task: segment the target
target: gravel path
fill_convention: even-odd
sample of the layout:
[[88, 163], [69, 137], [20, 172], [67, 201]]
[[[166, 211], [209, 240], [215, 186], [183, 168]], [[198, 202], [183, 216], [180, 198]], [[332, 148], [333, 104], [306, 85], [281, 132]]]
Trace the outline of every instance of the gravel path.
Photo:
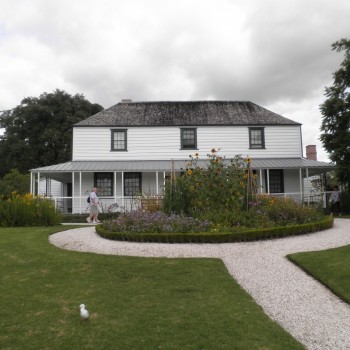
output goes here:
[[238, 282], [255, 300], [271, 318], [280, 324], [291, 334], [308, 348], [313, 350], [332, 349], [350, 349], [350, 306], [339, 299], [323, 286], [287, 260], [285, 256], [290, 253], [322, 250], [350, 244], [350, 219], [336, 219], [332, 229], [313, 234], [274, 240], [246, 243], [206, 244], [177, 244], [137, 243], [110, 241], [99, 237], [92, 226], [57, 233], [50, 236], [50, 242], [60, 248], [77, 251], [92, 252], [100, 254], [154, 257], [182, 258], [187, 257], [202, 257], [219, 258], [223, 260], [229, 272]]

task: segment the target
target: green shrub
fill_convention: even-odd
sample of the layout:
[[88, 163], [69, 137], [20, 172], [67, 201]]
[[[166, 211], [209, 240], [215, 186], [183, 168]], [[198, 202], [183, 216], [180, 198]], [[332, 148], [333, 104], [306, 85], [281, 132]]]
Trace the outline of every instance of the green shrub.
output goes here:
[[255, 201], [251, 206], [250, 211], [251, 216], [255, 218], [255, 221], [260, 221], [261, 225], [266, 226], [281, 226], [306, 223], [321, 220], [324, 216], [321, 211], [310, 207], [304, 206], [292, 199], [287, 197], [286, 198], [269, 195], [264, 195], [258, 194]]
[[4, 176], [0, 181], [0, 195], [2, 195], [6, 198], [11, 198], [13, 191], [21, 195], [24, 195], [29, 192], [30, 186], [30, 177], [28, 173], [24, 174], [20, 173], [17, 169], [13, 169], [6, 174]]
[[30, 193], [22, 196], [14, 192], [9, 199], [0, 198], [0, 226], [12, 227], [15, 226], [48, 226], [60, 224], [62, 221], [62, 216], [55, 208], [53, 203], [50, 199], [42, 197], [33, 197]]
[[172, 213], [189, 215], [193, 217], [204, 218], [214, 223], [219, 223], [226, 222], [227, 225], [234, 225], [232, 213], [239, 213], [244, 210], [248, 210], [250, 203], [256, 190], [256, 176], [250, 167], [250, 159], [237, 156], [230, 160], [227, 160], [217, 154], [217, 150], [212, 149], [207, 159], [207, 167], [200, 167], [198, 154], [191, 156], [183, 175], [175, 178], [174, 174], [166, 183], [163, 202], [163, 210], [168, 214]]

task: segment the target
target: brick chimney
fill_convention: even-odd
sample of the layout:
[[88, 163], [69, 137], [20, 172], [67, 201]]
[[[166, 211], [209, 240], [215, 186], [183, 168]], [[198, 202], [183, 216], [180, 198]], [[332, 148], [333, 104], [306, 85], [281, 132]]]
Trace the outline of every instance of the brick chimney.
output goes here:
[[306, 146], [306, 158], [310, 160], [313, 160], [317, 161], [317, 154], [316, 145], [310, 145]]
[[132, 99], [123, 99], [122, 98], [121, 103], [132, 103]]

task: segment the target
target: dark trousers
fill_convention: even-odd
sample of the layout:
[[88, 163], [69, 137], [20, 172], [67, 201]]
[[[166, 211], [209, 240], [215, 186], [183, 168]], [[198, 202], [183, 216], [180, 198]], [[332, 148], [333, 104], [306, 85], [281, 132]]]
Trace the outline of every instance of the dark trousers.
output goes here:
[[333, 202], [335, 203], [331, 203], [331, 213], [336, 214], [340, 214], [341, 212], [340, 202]]

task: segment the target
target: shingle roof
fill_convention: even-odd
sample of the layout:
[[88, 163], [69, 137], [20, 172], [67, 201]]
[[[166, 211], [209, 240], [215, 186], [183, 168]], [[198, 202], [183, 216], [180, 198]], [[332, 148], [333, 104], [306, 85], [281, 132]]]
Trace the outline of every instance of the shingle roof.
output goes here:
[[86, 119], [74, 125], [77, 126], [107, 126], [111, 127], [116, 126], [120, 127], [135, 126], [191, 126], [214, 125], [300, 125], [300, 124], [268, 110], [251, 102], [237, 101], [195, 101], [171, 102], [121, 102]]

